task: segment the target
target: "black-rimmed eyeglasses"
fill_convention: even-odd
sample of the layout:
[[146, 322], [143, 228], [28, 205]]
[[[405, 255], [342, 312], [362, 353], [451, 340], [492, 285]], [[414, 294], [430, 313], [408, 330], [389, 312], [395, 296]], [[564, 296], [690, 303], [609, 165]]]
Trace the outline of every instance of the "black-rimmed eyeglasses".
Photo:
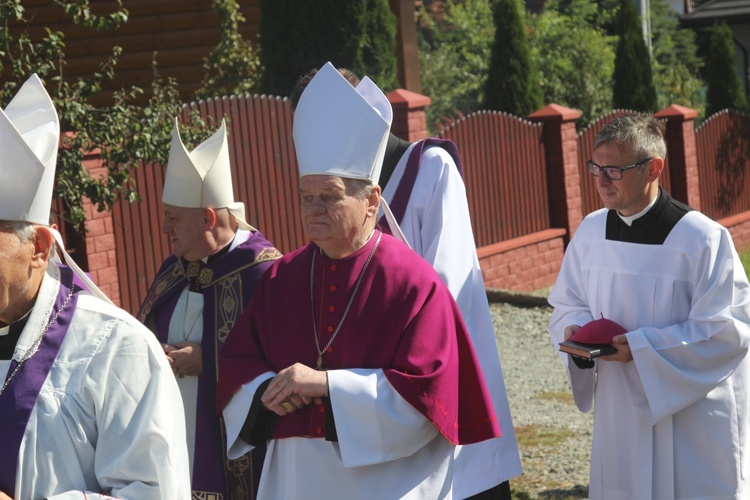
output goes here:
[[588, 170], [593, 175], [598, 177], [602, 171], [606, 177], [611, 180], [621, 180], [623, 177], [623, 172], [627, 170], [641, 166], [654, 159], [652, 158], [647, 158], [636, 163], [624, 167], [608, 166], [601, 166], [597, 164], [592, 160], [587, 161]]

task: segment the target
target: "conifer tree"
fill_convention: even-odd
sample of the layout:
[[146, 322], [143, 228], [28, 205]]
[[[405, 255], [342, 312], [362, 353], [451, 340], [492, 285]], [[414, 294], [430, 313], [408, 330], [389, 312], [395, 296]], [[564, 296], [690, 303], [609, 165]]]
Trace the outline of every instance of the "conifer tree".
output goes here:
[[709, 53], [707, 61], [707, 104], [706, 115], [710, 116], [724, 109], [732, 109], [746, 111], [748, 107], [748, 103], [736, 66], [732, 32], [724, 22], [714, 25], [711, 31]]
[[299, 77], [331, 60], [333, 66], [351, 69], [360, 76], [367, 75], [386, 92], [396, 87], [396, 67], [395, 48], [396, 18], [390, 11], [387, 0], [327, 0], [323, 2], [312, 2], [308, 0], [260, 0], [261, 18], [259, 29], [260, 60], [263, 67], [263, 76], [261, 80], [261, 91], [267, 94], [289, 96]]
[[637, 13], [633, 0], [621, 0], [617, 23], [617, 34], [619, 38], [615, 56], [615, 67], [613, 77], [613, 108], [618, 109], [627, 109], [645, 112], [655, 112], [658, 105], [649, 52], [643, 38], [640, 17]]
[[514, 115], [524, 117], [542, 107], [543, 99], [538, 74], [531, 58], [526, 39], [521, 11], [521, 6], [517, 0], [496, 0], [493, 6], [493, 15], [495, 27], [495, 38], [491, 52], [490, 66], [486, 85], [484, 106], [488, 109], [507, 112]]

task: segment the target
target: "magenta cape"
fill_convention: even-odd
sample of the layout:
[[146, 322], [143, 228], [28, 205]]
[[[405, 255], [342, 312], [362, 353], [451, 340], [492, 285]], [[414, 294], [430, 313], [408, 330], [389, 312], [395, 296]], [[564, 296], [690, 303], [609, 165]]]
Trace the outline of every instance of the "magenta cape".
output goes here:
[[[325, 369], [382, 369], [391, 384], [405, 400], [432, 422], [452, 444], [468, 444], [500, 436], [500, 428], [470, 338], [454, 300], [431, 266], [415, 253], [393, 238], [384, 234], [363, 279], [341, 330], [323, 359]], [[264, 274], [248, 307], [230, 333], [219, 355], [220, 376], [217, 391], [217, 408], [223, 408], [239, 387], [266, 372], [277, 372], [297, 362], [315, 367], [317, 354], [313, 333], [310, 276], [313, 252], [317, 252], [314, 282], [315, 312], [321, 349], [326, 345], [344, 312], [359, 274], [378, 236], [377, 232], [365, 246], [346, 258], [335, 260], [324, 258], [316, 245], [310, 244], [280, 259]], [[297, 436], [319, 437], [323, 415], [314, 404], [278, 420], [273, 439]]]

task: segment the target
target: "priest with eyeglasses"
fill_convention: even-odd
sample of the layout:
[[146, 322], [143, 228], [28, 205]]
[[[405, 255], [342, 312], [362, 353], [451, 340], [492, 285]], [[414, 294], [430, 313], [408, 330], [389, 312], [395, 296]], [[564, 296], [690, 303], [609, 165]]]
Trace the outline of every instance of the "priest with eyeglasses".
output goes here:
[[559, 276], [548, 301], [555, 308], [548, 328], [554, 345], [585, 335], [590, 342], [611, 344], [617, 352], [590, 360], [561, 352], [577, 407], [583, 412], [594, 411], [589, 493], [591, 500], [630, 499], [741, 499], [750, 495], [750, 418], [750, 361], [747, 356], [750, 339], [750, 285], [727, 228], [671, 197], [658, 183], [664, 169], [666, 148], [659, 121], [649, 114], [629, 114], [612, 120], [596, 135], [592, 159], [588, 164], [604, 207], [586, 216], [567, 247]]

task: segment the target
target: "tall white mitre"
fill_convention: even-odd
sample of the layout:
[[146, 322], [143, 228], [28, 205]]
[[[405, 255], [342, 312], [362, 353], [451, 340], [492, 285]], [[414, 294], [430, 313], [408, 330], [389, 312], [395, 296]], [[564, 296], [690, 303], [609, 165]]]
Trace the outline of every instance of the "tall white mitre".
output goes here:
[[366, 76], [355, 89], [329, 61], [319, 70], [306, 87], [301, 96], [294, 115], [293, 132], [300, 177], [308, 175], [332, 175], [344, 178], [363, 179], [378, 183], [392, 119], [392, 107], [382, 91]]
[[[23, 85], [5, 109], [0, 111], [0, 220], [25, 222], [49, 227], [60, 130], [59, 120], [53, 103], [37, 75], [33, 74]], [[65, 261], [89, 292], [107, 302], [112, 302], [77, 265], [66, 251], [60, 233], [50, 226], [51, 232]], [[59, 264], [56, 254], [52, 259]]]
[[235, 202], [234, 198], [229, 150], [225, 123], [223, 119], [221, 125], [213, 135], [189, 153], [185, 147], [180, 137], [177, 118], [175, 121], [162, 198], [163, 203], [177, 207], [190, 208], [227, 208], [237, 220], [241, 229], [256, 230], [245, 221], [245, 207], [243, 202]]
[[4, 110], [0, 109], [0, 220], [11, 221], [22, 221], [47, 226], [49, 222], [60, 128], [58, 117], [52, 101], [38, 76], [34, 73], [22, 86], [15, 96]]

